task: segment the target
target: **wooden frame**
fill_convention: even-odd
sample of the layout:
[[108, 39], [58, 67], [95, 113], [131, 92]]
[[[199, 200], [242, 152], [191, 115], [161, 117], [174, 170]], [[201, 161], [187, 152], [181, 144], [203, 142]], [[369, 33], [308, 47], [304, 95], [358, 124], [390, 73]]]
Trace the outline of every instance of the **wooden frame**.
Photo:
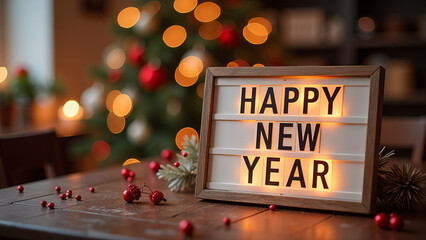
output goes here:
[[[196, 184], [195, 197], [202, 199], [219, 200], [250, 203], [265, 204], [272, 204], [284, 206], [306, 208], [337, 211], [360, 213], [368, 214], [374, 211], [376, 200], [377, 165], [378, 151], [380, 139], [380, 133], [383, 98], [384, 74], [384, 69], [379, 66], [312, 66], [308, 67], [260, 67], [256, 68], [246, 67], [229, 68], [219, 67], [206, 68], [206, 76], [204, 98], [201, 129], [200, 136], [200, 143], [197, 178]], [[296, 78], [299, 76], [324, 77], [346, 78], [344, 77], [361, 77], [370, 79], [368, 118], [364, 168], [364, 178], [362, 190], [362, 198], [361, 202], [353, 202], [337, 200], [318, 199], [298, 197], [285, 197], [272, 194], [263, 194], [239, 191], [235, 191], [212, 189], [207, 188], [207, 179], [209, 163], [212, 116], [214, 108], [215, 84], [218, 78], [278, 78], [289, 77]]]

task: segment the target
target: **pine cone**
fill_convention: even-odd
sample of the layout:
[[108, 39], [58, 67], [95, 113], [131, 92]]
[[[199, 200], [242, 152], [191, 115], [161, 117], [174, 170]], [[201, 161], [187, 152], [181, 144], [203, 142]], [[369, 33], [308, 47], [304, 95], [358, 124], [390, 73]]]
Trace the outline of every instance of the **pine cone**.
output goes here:
[[141, 196], [141, 191], [139, 187], [137, 185], [133, 184], [129, 184], [128, 187], [128, 191], [130, 191], [134, 200], [138, 200]]

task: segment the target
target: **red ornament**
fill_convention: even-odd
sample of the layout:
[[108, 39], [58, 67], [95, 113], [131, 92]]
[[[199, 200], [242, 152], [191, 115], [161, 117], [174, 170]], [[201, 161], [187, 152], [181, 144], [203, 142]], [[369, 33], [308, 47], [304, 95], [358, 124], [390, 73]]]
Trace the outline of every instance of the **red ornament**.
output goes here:
[[129, 177], [126, 179], [128, 182], [132, 182], [133, 181], [133, 177]]
[[67, 194], [66, 194], [68, 198], [71, 198], [72, 196], [72, 192], [67, 192]]
[[50, 202], [47, 206], [48, 208], [53, 209], [55, 206], [56, 205], [52, 202]]
[[161, 152], [161, 157], [165, 160], [171, 160], [173, 156], [173, 152], [169, 149], [163, 149]]
[[126, 190], [123, 192], [123, 198], [125, 201], [130, 203], [131, 202], [134, 200], [131, 192], [132, 191]]
[[182, 156], [185, 157], [189, 156], [188, 155], [188, 153], [186, 152], [182, 152]]
[[58, 194], [61, 190], [61, 187], [57, 186], [56, 185], [55, 190]]
[[192, 234], [192, 233], [194, 229], [193, 225], [190, 221], [186, 220], [181, 220], [179, 224], [179, 229], [180, 227], [181, 232], [187, 236], [193, 235]]
[[141, 65], [143, 62], [144, 55], [145, 51], [145, 48], [142, 46], [138, 44], [136, 44], [128, 50], [127, 59], [129, 62], [130, 63], [134, 65]]
[[276, 209], [275, 205], [270, 205], [269, 208], [272, 212], [273, 211]]
[[43, 200], [42, 202], [41, 200], [41, 205], [42, 207], [46, 207], [47, 205], [47, 201]]
[[375, 224], [380, 228], [384, 228], [388, 226], [389, 221], [389, 217], [388, 214], [384, 213], [379, 213], [375, 216], [374, 221], [375, 219]]
[[24, 187], [21, 185], [20, 184], [17, 188], [17, 189], [21, 194], [24, 190]]
[[65, 194], [61, 194], [60, 197], [60, 199], [65, 200], [67, 195]]
[[77, 195], [75, 199], [78, 201], [81, 201], [82, 197], [79, 195]]
[[238, 34], [234, 26], [232, 25], [224, 25], [223, 28], [222, 32], [218, 38], [218, 40], [224, 47], [229, 48], [235, 47], [238, 44], [239, 40]]
[[230, 225], [231, 221], [230, 218], [226, 217], [224, 218], [223, 219], [223, 223], [226, 225]]
[[402, 217], [394, 213], [392, 213], [389, 222], [389, 227], [393, 230], [398, 231], [402, 229], [404, 224]]
[[90, 192], [94, 193], [95, 192], [95, 188], [94, 187], [90, 187], [89, 190]]
[[124, 168], [121, 170], [121, 174], [124, 179], [127, 179], [129, 176], [130, 170], [126, 168]]
[[152, 64], [148, 63], [141, 68], [138, 76], [141, 86], [148, 91], [155, 91], [155, 90], [166, 82], [168, 77], [167, 71], [163, 68], [161, 67], [157, 67]]
[[174, 165], [176, 168], [180, 166], [180, 163], [179, 162], [175, 162]]
[[20, 66], [16, 68], [16, 76], [19, 77], [26, 77], [28, 76], [28, 72], [27, 71], [24, 67]]
[[111, 69], [110, 71], [109, 69], [108, 75], [107, 77], [110, 82], [114, 83], [120, 80], [122, 76], [122, 70], [120, 69]]
[[164, 199], [164, 194], [160, 191], [158, 190], [156, 190], [154, 191], [149, 194], [149, 198], [152, 203], [156, 204], [160, 204], [162, 200], [163, 201], [166, 201], [165, 197]]
[[154, 161], [152, 161], [151, 163], [150, 161], [149, 167], [151, 170], [151, 171], [155, 173], [158, 172], [159, 168], [160, 168], [160, 164], [158, 162]]

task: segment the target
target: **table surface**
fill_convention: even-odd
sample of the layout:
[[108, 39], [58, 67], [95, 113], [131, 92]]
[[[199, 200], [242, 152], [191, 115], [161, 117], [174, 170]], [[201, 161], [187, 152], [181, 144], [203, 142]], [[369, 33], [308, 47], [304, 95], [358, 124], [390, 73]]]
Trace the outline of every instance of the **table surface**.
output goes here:
[[[403, 214], [405, 226], [403, 231], [397, 232], [376, 227], [372, 216], [316, 211], [281, 207], [269, 212], [267, 203], [260, 205], [240, 204], [199, 200], [194, 198], [193, 193], [179, 193], [168, 190], [167, 183], [159, 179], [149, 169], [148, 164], [150, 160], [146, 159], [142, 163], [128, 166], [136, 173], [134, 183], [141, 186], [145, 181], [151, 188], [161, 190], [169, 201], [160, 205], [153, 205], [145, 194], [138, 202], [126, 203], [121, 194], [128, 184], [120, 175], [121, 166], [90, 172], [78, 173], [57, 178], [24, 184], [25, 192], [19, 194], [15, 187], [0, 189], [0, 238], [35, 239], [175, 239], [186, 238], [179, 230], [178, 223], [185, 218], [194, 223], [195, 230], [192, 237], [202, 239], [426, 239], [426, 216], [424, 210]], [[55, 186], [61, 186], [64, 193], [67, 189], [73, 190], [73, 198], [62, 201], [54, 190]], [[42, 200], [55, 203], [55, 209], [44, 208], [39, 205]], [[221, 220], [228, 216], [232, 222], [230, 226], [225, 226]], [[82, 195], [82, 201], [75, 201], [76, 194]], [[92, 185], [96, 189], [95, 193], [88, 192]]]

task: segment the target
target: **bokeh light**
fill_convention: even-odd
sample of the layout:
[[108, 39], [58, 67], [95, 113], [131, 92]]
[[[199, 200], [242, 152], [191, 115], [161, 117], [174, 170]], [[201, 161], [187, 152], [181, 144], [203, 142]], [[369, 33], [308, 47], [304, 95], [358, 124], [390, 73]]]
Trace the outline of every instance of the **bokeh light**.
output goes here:
[[241, 59], [237, 59], [237, 60], [232, 61], [227, 64], [227, 67], [246, 67], [250, 66], [247, 62]]
[[191, 78], [198, 77], [198, 75], [202, 72], [203, 68], [203, 63], [201, 59], [199, 57], [195, 56], [187, 56], [189, 57], [185, 57], [180, 63], [178, 68], [179, 68], [180, 73], [184, 76], [188, 78]]
[[112, 106], [113, 111], [112, 111], [115, 115], [119, 117], [123, 117], [129, 114], [132, 109], [133, 106], [131, 98], [128, 95], [124, 94], [120, 94], [114, 99], [113, 104], [113, 108]]
[[[243, 35], [244, 37], [249, 43], [257, 45], [264, 43], [268, 38], [268, 35], [261, 35], [268, 32], [267, 31], [266, 28], [262, 25], [258, 23], [249, 23], [248, 25], [244, 27], [243, 31]], [[256, 32], [252, 32], [252, 30], [254, 31]]]
[[251, 23], [256, 23], [260, 24], [266, 28], [267, 32], [267, 34], [270, 34], [272, 30], [272, 26], [270, 22], [266, 19], [262, 17], [257, 17], [250, 19], [248, 23], [250, 24]]
[[140, 11], [135, 7], [128, 7], [122, 10], [121, 10], [117, 17], [117, 21], [120, 27], [125, 28], [129, 28], [135, 25], [139, 19], [140, 17]]
[[220, 16], [221, 12], [221, 11], [220, 7], [216, 4], [212, 2], [205, 2], [200, 4], [195, 8], [194, 15], [197, 20], [201, 22], [208, 22], [212, 21], [216, 19]]
[[179, 46], [186, 40], [187, 34], [185, 28], [179, 25], [173, 25], [166, 29], [163, 35], [163, 40], [165, 44], [169, 47], [174, 48]]
[[375, 23], [373, 19], [369, 17], [361, 17], [358, 22], [359, 27], [361, 31], [366, 32], [366, 33], [371, 32], [375, 30]]
[[117, 90], [112, 90], [114, 91], [109, 92], [106, 98], [106, 105], [107, 109], [111, 112], [113, 111], [113, 105], [115, 99], [117, 99], [115, 98], [121, 94], [121, 92]]
[[187, 136], [190, 138], [194, 135], [196, 138], [197, 143], [198, 141], [198, 134], [196, 130], [190, 127], [186, 127], [182, 129], [177, 133], [175, 140], [176, 144], [179, 149], [183, 150], [183, 147], [184, 137]]
[[203, 98], [204, 94], [204, 83], [200, 83], [197, 87], [196, 89], [197, 95], [201, 98]]
[[157, 14], [160, 9], [161, 9], [161, 5], [160, 1], [156, 0], [152, 1], [150, 1], [145, 4], [141, 9], [141, 14], [148, 13], [151, 17]]
[[191, 11], [197, 6], [198, 2], [197, 0], [175, 0], [173, 5], [175, 10], [180, 13], [187, 13]]
[[0, 67], [0, 83], [1, 83], [6, 80], [8, 73], [7, 68], [5, 67]]
[[118, 134], [118, 133], [122, 132], [125, 126], [125, 118], [116, 116], [112, 111], [108, 116], [107, 119], [107, 126], [110, 132], [114, 134]]
[[65, 116], [71, 118], [77, 115], [78, 112], [80, 108], [79, 104], [74, 100], [70, 100], [65, 103], [63, 108], [63, 112]]
[[196, 82], [198, 79], [198, 75], [194, 77], [187, 77], [182, 74], [179, 70], [179, 67], [177, 67], [175, 73], [175, 80], [180, 86], [187, 87], [191, 86], [196, 83]]
[[268, 31], [265, 26], [259, 23], [253, 22], [255, 23], [250, 23], [247, 25], [247, 29], [252, 33], [255, 35], [260, 36], [266, 36], [268, 35]]
[[138, 159], [134, 158], [130, 158], [128, 159], [124, 162], [123, 166], [129, 165], [137, 163], [141, 163], [140, 162]]
[[102, 161], [106, 159], [110, 154], [111, 149], [108, 143], [104, 141], [97, 141], [93, 143], [91, 147], [91, 154], [95, 160], [100, 161]]
[[126, 59], [126, 55], [124, 50], [120, 48], [116, 48], [114, 49], [113, 49], [107, 54], [106, 61], [107, 66], [112, 69], [116, 69], [120, 68], [124, 64]]
[[210, 21], [212, 22], [203, 23], [200, 25], [199, 30], [199, 35], [203, 38], [207, 40], [212, 40], [217, 38], [221, 35], [223, 28], [221, 23], [217, 21]]
[[257, 63], [252, 66], [254, 67], [265, 67], [263, 64]]

